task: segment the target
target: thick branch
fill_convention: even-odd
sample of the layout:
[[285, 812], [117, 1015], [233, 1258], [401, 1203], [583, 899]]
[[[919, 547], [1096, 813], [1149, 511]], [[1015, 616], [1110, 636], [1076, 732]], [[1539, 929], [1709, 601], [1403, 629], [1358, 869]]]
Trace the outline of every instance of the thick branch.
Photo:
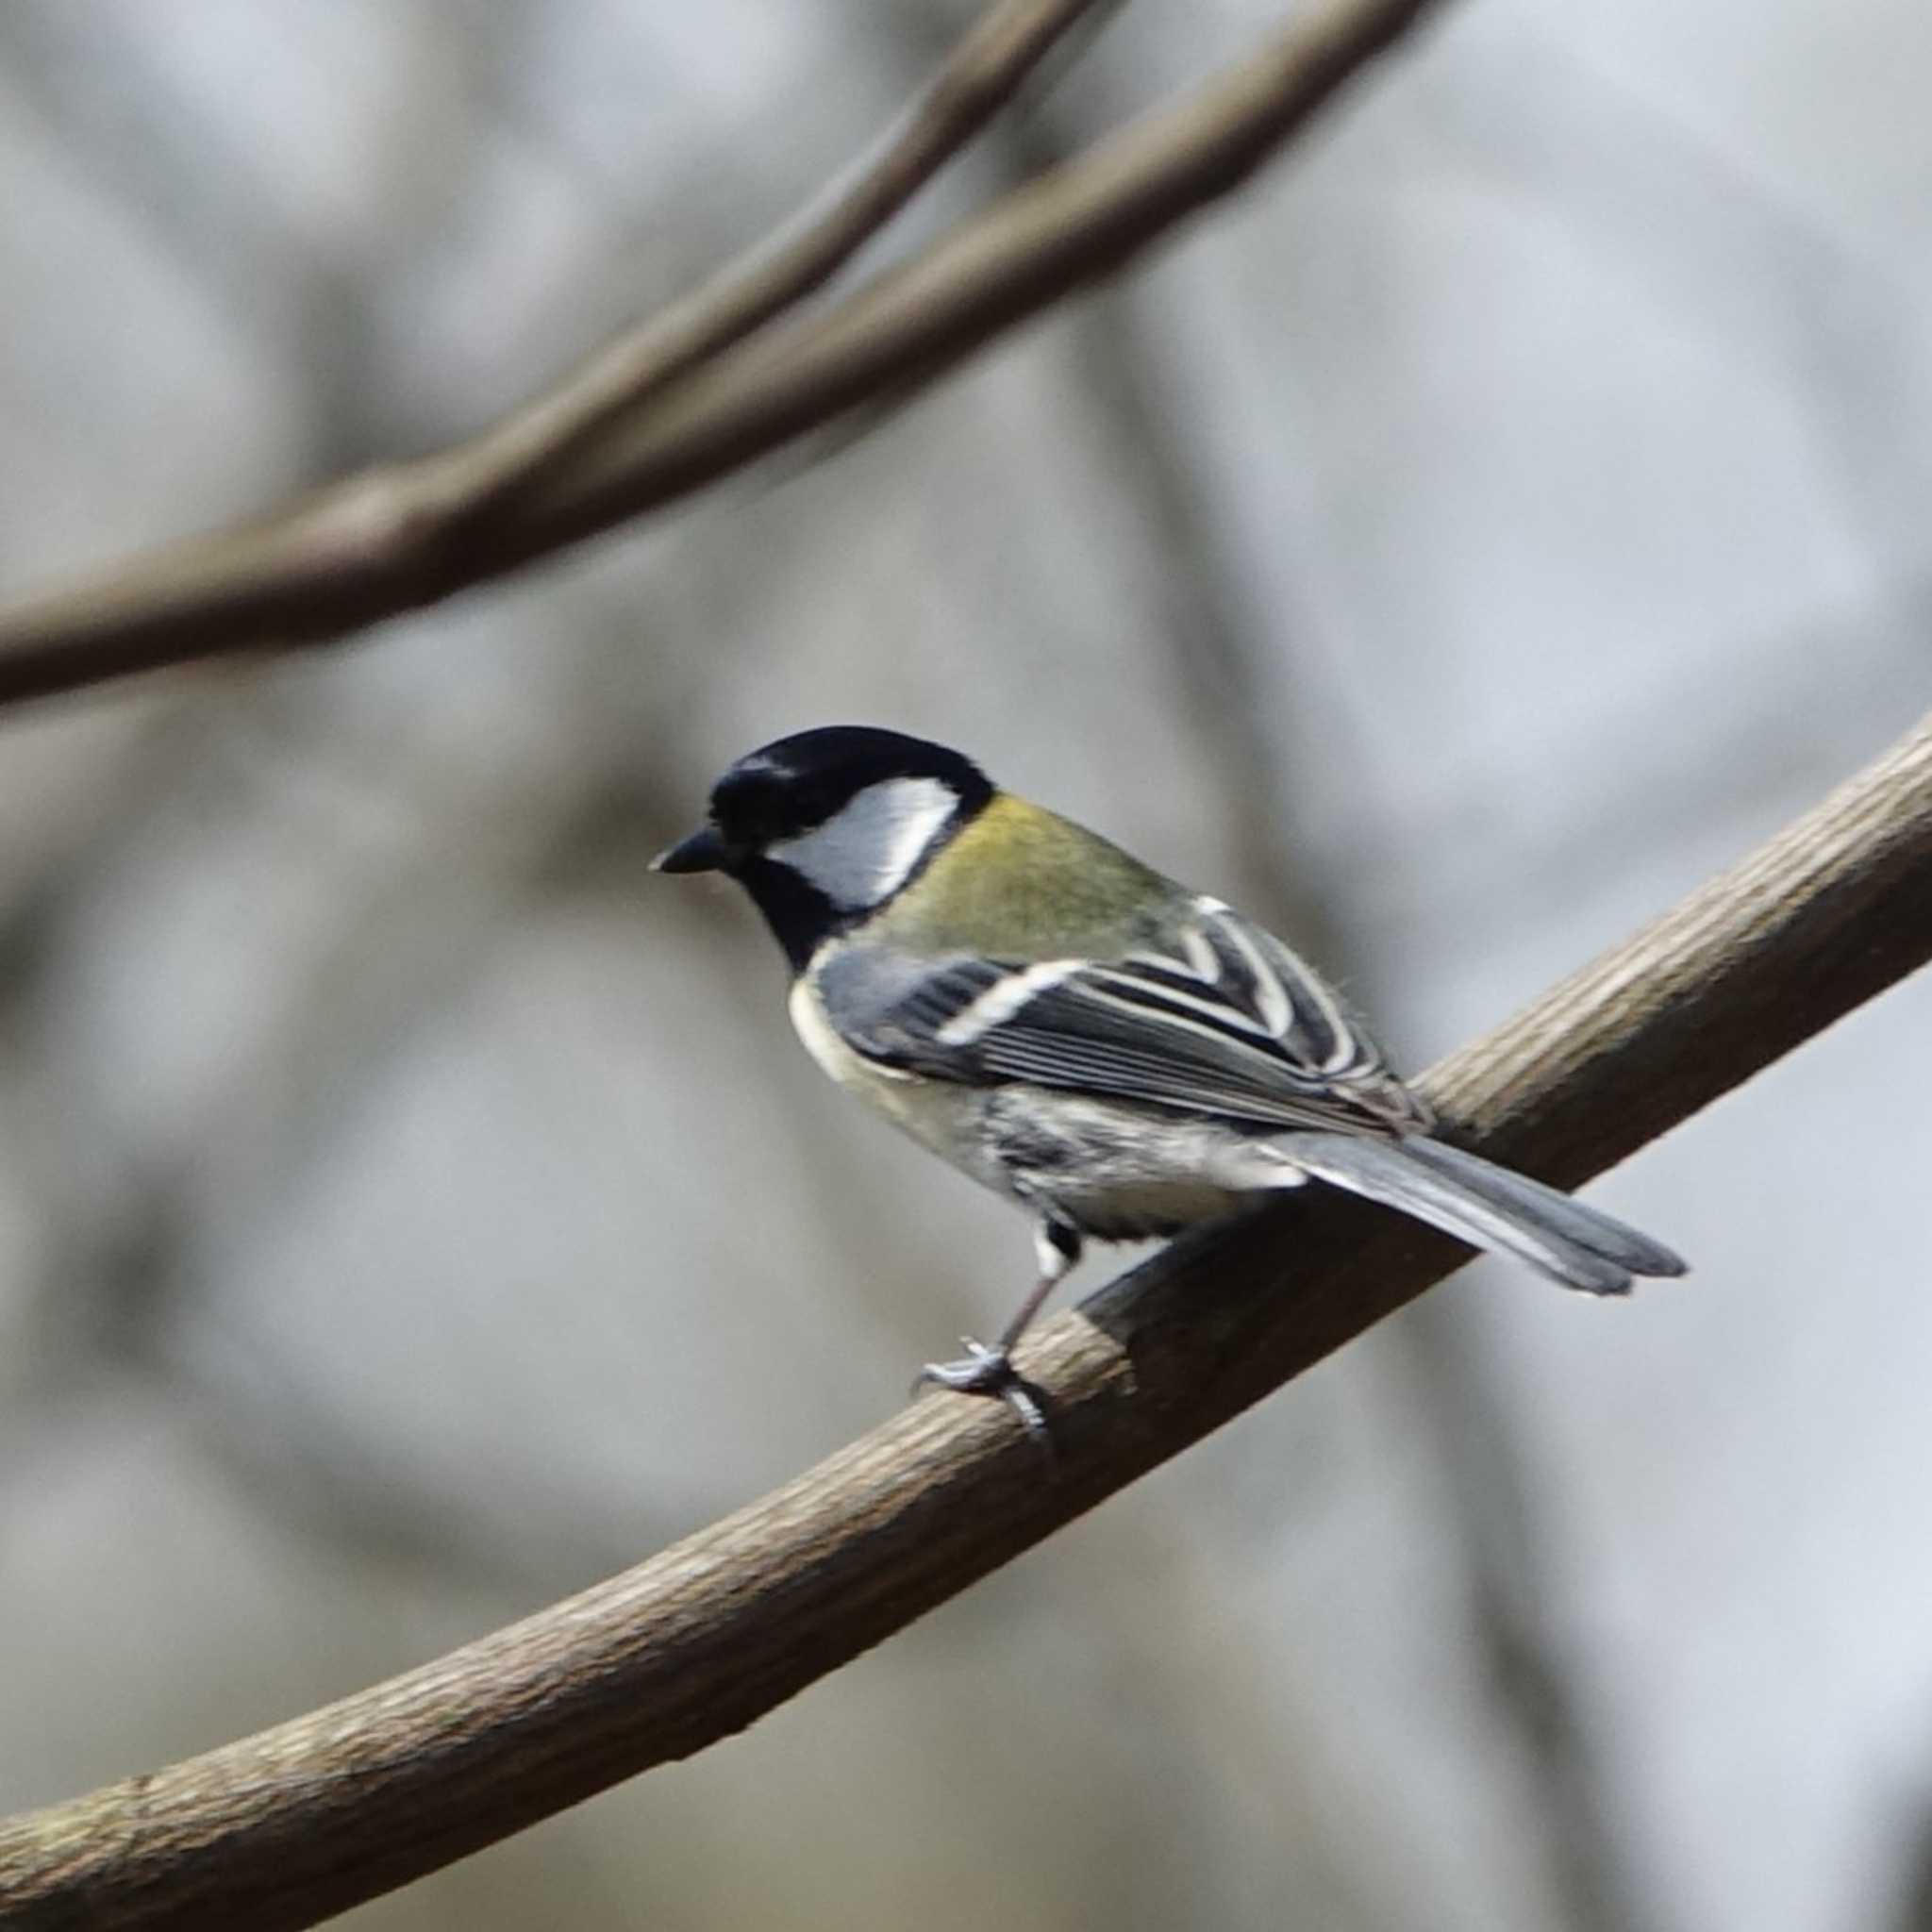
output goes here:
[[[1358, 1204], [1324, 1195], [1190, 1236], [1047, 1327], [1024, 1356], [1025, 1372], [1048, 1393], [1062, 1455], [1053, 1479], [1001, 1405], [930, 1396], [760, 1502], [601, 1586], [379, 1687], [206, 1756], [0, 1825], [0, 1920], [20, 1926], [302, 1926], [450, 1861], [625, 1777], [723, 1738], [995, 1568], [1348, 1341], [1457, 1265], [1461, 1249]], [[1473, 1146], [1569, 1185], [1614, 1163], [1932, 957], [1932, 717], [1912, 735], [1774, 841], [1427, 1078], [1428, 1091]], [[1579, 1304], [1575, 1320], [1617, 1319]]]
[[[1184, 218], [1241, 185], [1347, 80], [1440, 0], [1337, 0], [1285, 30], [1243, 64], [1179, 107], [1133, 125], [1044, 179], [1016, 192], [817, 319], [738, 339], [820, 280], [905, 196], [859, 191], [828, 218], [834, 243], [765, 287], [734, 284], [617, 347], [511, 424], [439, 456], [355, 477], [275, 519], [157, 555], [112, 576], [0, 616], [0, 705], [225, 653], [324, 641], [496, 575], [695, 491], [860, 403], [933, 374], [1166, 235]], [[1018, 8], [1037, 21], [996, 43], [1015, 71], [1081, 9]], [[954, 115], [943, 126], [963, 140], [971, 115]], [[979, 120], [999, 90], [982, 85]], [[928, 139], [923, 150], [935, 164], [944, 142]]]

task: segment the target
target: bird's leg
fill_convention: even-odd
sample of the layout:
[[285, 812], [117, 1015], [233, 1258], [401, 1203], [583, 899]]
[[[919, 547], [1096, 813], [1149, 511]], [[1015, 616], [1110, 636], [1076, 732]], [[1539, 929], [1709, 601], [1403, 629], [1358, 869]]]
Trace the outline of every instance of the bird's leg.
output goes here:
[[1029, 1431], [1041, 1432], [1046, 1426], [1038, 1403], [1020, 1382], [1010, 1361], [1010, 1352], [1058, 1284], [1080, 1258], [1083, 1243], [1079, 1230], [1071, 1223], [1051, 1212], [1043, 1216], [1035, 1236], [1040, 1275], [992, 1346], [962, 1337], [967, 1356], [951, 1361], [925, 1364], [918, 1379], [958, 1391], [999, 1395], [1012, 1407]]

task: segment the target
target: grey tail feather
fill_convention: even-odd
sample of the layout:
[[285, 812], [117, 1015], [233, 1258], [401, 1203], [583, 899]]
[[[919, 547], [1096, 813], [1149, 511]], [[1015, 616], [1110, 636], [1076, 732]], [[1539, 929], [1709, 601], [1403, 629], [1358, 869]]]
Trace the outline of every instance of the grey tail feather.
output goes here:
[[1416, 1136], [1399, 1141], [1329, 1131], [1294, 1131], [1270, 1137], [1270, 1145], [1310, 1175], [1400, 1210], [1477, 1247], [1514, 1255], [1564, 1285], [1597, 1294], [1627, 1293], [1634, 1274], [1680, 1274], [1685, 1266], [1675, 1255], [1622, 1224], [1557, 1191], [1452, 1147]]
[[1688, 1264], [1673, 1250], [1620, 1220], [1560, 1191], [1450, 1144], [1416, 1135], [1401, 1143], [1408, 1156], [1452, 1176], [1501, 1208], [1528, 1215], [1543, 1226], [1641, 1277], [1676, 1277], [1688, 1273]]

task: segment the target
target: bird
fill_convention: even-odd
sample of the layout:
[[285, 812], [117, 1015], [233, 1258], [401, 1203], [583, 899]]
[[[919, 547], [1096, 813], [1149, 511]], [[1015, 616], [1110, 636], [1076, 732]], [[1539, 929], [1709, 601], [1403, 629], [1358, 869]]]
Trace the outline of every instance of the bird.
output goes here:
[[1314, 1181], [1382, 1203], [1477, 1248], [1512, 1255], [1565, 1287], [1603, 1296], [1628, 1293], [1634, 1278], [1680, 1276], [1688, 1265], [1669, 1247], [1597, 1208], [1438, 1138], [1430, 1105], [1399, 1077], [1361, 1019], [1301, 955], [1224, 902], [1168, 878], [1099, 834], [998, 786], [965, 754], [878, 726], [839, 724], [786, 735], [739, 758], [714, 783], [704, 824], [652, 861], [665, 874], [721, 873], [744, 889], [787, 958], [791, 1024], [817, 1065], [914, 1140], [1033, 1216], [1037, 1264], [1033, 1284], [993, 1343], [965, 1338], [963, 1357], [925, 1364], [919, 1381], [1006, 1400], [1030, 1430], [1045, 1430], [1041, 1406], [1013, 1365], [1014, 1346], [1088, 1242], [1163, 1238]]

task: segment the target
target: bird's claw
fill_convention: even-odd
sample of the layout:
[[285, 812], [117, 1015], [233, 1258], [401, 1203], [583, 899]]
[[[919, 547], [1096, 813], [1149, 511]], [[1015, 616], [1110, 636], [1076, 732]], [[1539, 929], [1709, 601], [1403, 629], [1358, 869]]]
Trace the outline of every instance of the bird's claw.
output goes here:
[[915, 1382], [914, 1391], [930, 1383], [958, 1392], [997, 1396], [1012, 1410], [1028, 1435], [1051, 1456], [1054, 1447], [1045, 1411], [1037, 1394], [1018, 1374], [1006, 1349], [985, 1344], [969, 1337], [961, 1339], [968, 1355], [950, 1361], [925, 1363]]
[[993, 1393], [1017, 1378], [1007, 1351], [979, 1342], [969, 1337], [960, 1338], [968, 1354], [952, 1361], [925, 1363], [915, 1382], [914, 1389], [930, 1382], [959, 1392]]

